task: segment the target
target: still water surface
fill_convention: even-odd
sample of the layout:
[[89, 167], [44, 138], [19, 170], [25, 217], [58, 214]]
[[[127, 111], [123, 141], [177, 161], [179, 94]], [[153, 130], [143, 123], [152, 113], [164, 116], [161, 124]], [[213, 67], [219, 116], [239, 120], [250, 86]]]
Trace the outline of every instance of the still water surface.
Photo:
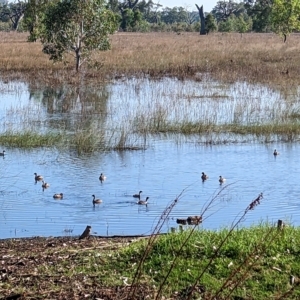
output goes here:
[[[73, 235], [80, 234], [88, 223], [98, 235], [130, 235], [151, 233], [163, 210], [184, 190], [183, 194], [171, 213], [170, 218], [165, 224], [163, 231], [168, 231], [169, 227], [176, 226], [176, 219], [199, 214], [207, 202], [222, 189], [218, 182], [219, 175], [223, 175], [227, 180], [223, 187], [228, 185], [216, 199], [213, 206], [206, 214], [207, 218], [201, 226], [207, 228], [216, 229], [225, 226], [229, 226], [236, 216], [242, 213], [249, 204], [263, 191], [264, 197], [261, 204], [247, 215], [246, 219], [242, 224], [246, 226], [264, 221], [276, 222], [278, 218], [288, 220], [296, 225], [300, 225], [299, 179], [300, 149], [299, 145], [277, 145], [282, 153], [275, 159], [272, 154], [273, 147], [261, 145], [227, 145], [210, 147], [206, 146], [182, 145], [176, 146], [171, 142], [155, 142], [147, 151], [123, 152], [114, 152], [79, 158], [69, 154], [63, 154], [49, 150], [42, 150], [26, 152], [10, 148], [4, 159], [0, 158], [1, 174], [0, 180], [1, 192], [0, 238], [10, 237], [64, 235], [69, 229]], [[137, 205], [132, 195], [143, 190], [143, 198], [150, 196], [148, 207]], [[33, 172], [41, 173], [51, 186], [43, 191], [40, 181], [35, 185]], [[103, 199], [103, 203], [93, 209], [91, 194]], [[53, 193], [64, 193], [64, 200], [53, 200]], [[202, 170], [210, 176], [203, 184], [200, 178]], [[101, 172], [105, 173], [107, 180], [101, 184], [98, 178]]]
[[[86, 225], [91, 225], [94, 235], [125, 235], [150, 234], [164, 210], [181, 193], [179, 200], [161, 230], [165, 232], [176, 225], [176, 219], [200, 214], [210, 200], [215, 198], [213, 204], [204, 216], [203, 228], [215, 229], [229, 226], [262, 191], [264, 197], [260, 205], [248, 213], [241, 225], [248, 226], [262, 222], [276, 222], [279, 218], [300, 226], [299, 179], [300, 143], [242, 143], [206, 146], [191, 140], [177, 142], [172, 138], [164, 136], [147, 139], [147, 150], [99, 153], [80, 156], [71, 151], [58, 151], [54, 149], [37, 149], [28, 151], [5, 148], [7, 155], [0, 158], [0, 238], [12, 237], [78, 235], [83, 231]], [[140, 112], [157, 113], [158, 107], [172, 119], [197, 119], [202, 118], [219, 123], [233, 122], [235, 118], [241, 118], [242, 122], [258, 122], [263, 115], [266, 119], [274, 117], [275, 112], [297, 107], [299, 103], [294, 99], [292, 105], [288, 107], [279, 94], [264, 87], [256, 88], [238, 84], [222, 88], [214, 82], [210, 87], [204, 82], [196, 83], [167, 80], [163, 83], [145, 80], [141, 82], [119, 82], [89, 93], [83, 93], [79, 96], [68, 92], [63, 88], [58, 92], [46, 90], [32, 90], [24, 84], [0, 88], [1, 99], [0, 118], [2, 131], [28, 127], [54, 130], [63, 125], [65, 130], [72, 130], [88, 112], [98, 113], [101, 127], [110, 128], [116, 123], [121, 124], [130, 119], [135, 119]], [[142, 198], [150, 197], [148, 206], [138, 206], [133, 196], [139, 189], [143, 191]], [[40, 182], [34, 183], [34, 172], [44, 176], [50, 187], [43, 190]], [[104, 202], [94, 208], [92, 204], [92, 193]], [[64, 200], [54, 200], [53, 193], [64, 193]], [[227, 178], [226, 183], [220, 186], [218, 180], [219, 174]], [[207, 173], [210, 177], [205, 183], [201, 181], [201, 172]], [[98, 178], [102, 171], [108, 179], [101, 184]], [[281, 153], [277, 158], [272, 155], [274, 147]], [[246, 109], [244, 101], [249, 104]]]

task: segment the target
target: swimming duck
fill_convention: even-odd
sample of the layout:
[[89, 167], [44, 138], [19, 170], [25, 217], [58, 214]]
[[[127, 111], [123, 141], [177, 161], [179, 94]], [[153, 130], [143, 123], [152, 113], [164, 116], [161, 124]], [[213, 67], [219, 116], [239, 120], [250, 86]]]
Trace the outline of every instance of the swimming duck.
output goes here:
[[0, 151], [0, 156], [4, 156], [5, 155], [5, 151], [4, 149], [1, 153]]
[[34, 173], [35, 177], [35, 181], [38, 181], [43, 180], [43, 176], [39, 175], [36, 173]]
[[58, 193], [60, 194], [54, 194], [53, 197], [55, 199], [62, 199], [63, 197], [63, 193]]
[[277, 152], [276, 148], [273, 153], [274, 156], [276, 156], [280, 154], [281, 153]]
[[148, 201], [149, 197], [146, 197], [146, 200], [139, 200], [137, 203], [137, 204], [142, 205], [147, 205], [148, 203]]
[[209, 177], [203, 172], [202, 171], [202, 176], [201, 177], [202, 181], [204, 181], [208, 179]]
[[102, 173], [101, 172], [99, 179], [101, 182], [102, 183], [105, 179], [106, 181], [106, 176]]
[[219, 176], [219, 181], [221, 185], [223, 183], [227, 180], [221, 176]]
[[43, 179], [42, 184], [42, 188], [46, 188], [50, 187], [50, 184], [49, 184], [45, 182], [44, 181]]
[[93, 199], [93, 204], [95, 207], [95, 204], [99, 204], [103, 202], [102, 201], [101, 199], [94, 199], [96, 198], [95, 195], [92, 195]]
[[135, 198], [139, 198], [140, 199], [142, 191], [138, 191], [140, 192], [138, 194], [134, 194], [133, 197]]

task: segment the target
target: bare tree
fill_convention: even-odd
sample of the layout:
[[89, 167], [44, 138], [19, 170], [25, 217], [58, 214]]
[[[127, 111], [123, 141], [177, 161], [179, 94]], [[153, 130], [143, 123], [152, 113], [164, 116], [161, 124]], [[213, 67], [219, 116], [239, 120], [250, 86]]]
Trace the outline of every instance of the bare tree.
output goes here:
[[205, 20], [203, 9], [203, 5], [199, 8], [200, 7], [196, 4], [195, 4], [199, 12], [201, 26], [200, 27], [200, 35], [206, 35]]

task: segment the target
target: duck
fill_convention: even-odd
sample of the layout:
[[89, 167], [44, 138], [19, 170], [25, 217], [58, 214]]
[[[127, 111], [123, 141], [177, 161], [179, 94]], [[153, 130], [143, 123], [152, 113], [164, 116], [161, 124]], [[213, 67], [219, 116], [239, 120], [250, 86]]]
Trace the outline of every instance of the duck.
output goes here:
[[202, 171], [202, 176], [201, 177], [202, 181], [204, 181], [208, 179], [209, 178], [208, 175], [207, 175], [203, 172]]
[[50, 184], [45, 182], [43, 179], [42, 184], [42, 188], [46, 188], [50, 187]]
[[0, 151], [0, 156], [4, 156], [5, 155], [5, 151], [4, 149], [1, 153]]
[[137, 203], [137, 204], [142, 205], [147, 205], [148, 203], [148, 201], [149, 197], [146, 197], [146, 200], [139, 200]]
[[200, 225], [198, 224], [202, 223], [202, 216], [189, 216], [187, 219], [188, 226], [189, 225]]
[[63, 193], [61, 193], [57, 194], [59, 193], [53, 195], [54, 200], [55, 199], [62, 199], [63, 197]]
[[43, 180], [43, 176], [39, 175], [36, 173], [34, 173], [35, 177], [35, 181], [38, 181]]
[[219, 179], [220, 184], [224, 183], [226, 180], [227, 179], [223, 178], [220, 174]]
[[103, 202], [101, 199], [94, 199], [96, 198], [95, 195], [92, 195], [93, 199], [93, 204], [95, 207], [95, 204], [99, 204]]
[[102, 183], [105, 179], [106, 181], [106, 177], [102, 172], [99, 177], [99, 179], [101, 182]]
[[134, 194], [133, 197], [135, 198], [139, 198], [140, 199], [142, 191], [138, 191], [140, 192], [138, 194]]
[[275, 149], [273, 153], [274, 156], [276, 156], [280, 154], [276, 149]]

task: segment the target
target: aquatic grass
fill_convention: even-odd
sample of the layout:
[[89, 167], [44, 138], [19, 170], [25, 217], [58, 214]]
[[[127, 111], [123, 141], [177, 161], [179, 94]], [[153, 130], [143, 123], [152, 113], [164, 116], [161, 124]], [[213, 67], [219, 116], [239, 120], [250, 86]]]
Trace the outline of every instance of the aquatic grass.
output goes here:
[[5, 132], [0, 135], [0, 143], [4, 146], [23, 148], [51, 147], [56, 146], [61, 143], [63, 139], [63, 135], [59, 133], [47, 133], [43, 134], [35, 132], [29, 131], [23, 132]]

